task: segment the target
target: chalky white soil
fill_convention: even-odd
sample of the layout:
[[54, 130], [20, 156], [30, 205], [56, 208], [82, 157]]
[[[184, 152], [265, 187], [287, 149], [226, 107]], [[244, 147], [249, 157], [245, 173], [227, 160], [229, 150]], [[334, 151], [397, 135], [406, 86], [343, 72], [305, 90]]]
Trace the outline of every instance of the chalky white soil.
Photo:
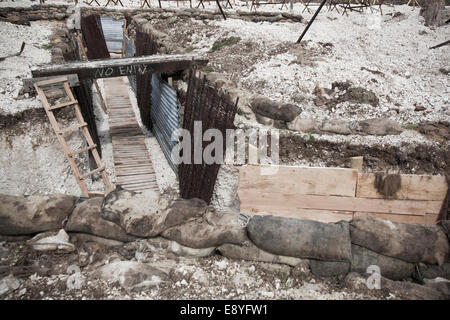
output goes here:
[[[418, 10], [413, 10], [406, 6], [395, 6], [395, 8], [383, 6], [384, 16], [377, 12], [351, 13], [347, 16], [326, 10], [322, 11], [302, 41], [308, 41], [307, 48], [320, 49], [319, 42], [333, 44], [331, 51], [321, 56], [312, 65], [293, 63], [296, 57], [289, 53], [283, 53], [263, 60], [244, 72], [238, 83], [245, 87], [254, 88], [259, 93], [278, 101], [294, 103], [296, 94], [307, 98], [301, 104], [302, 116], [320, 119], [339, 118], [349, 120], [358, 120], [384, 116], [388, 116], [402, 123], [416, 123], [424, 121], [450, 121], [450, 85], [449, 76], [439, 72], [442, 68], [449, 69], [450, 54], [447, 46], [430, 51], [429, 47], [446, 41], [450, 36], [450, 25], [432, 29], [424, 26]], [[304, 25], [296, 23], [256, 23], [233, 19], [228, 19], [211, 23], [227, 29], [244, 40], [258, 42], [270, 47], [284, 41], [295, 42], [303, 31]], [[341, 103], [334, 110], [328, 111], [313, 104], [313, 91], [316, 86], [330, 88], [333, 81], [352, 81], [354, 85], [363, 87], [374, 92], [381, 101], [378, 107]], [[417, 104], [426, 107], [426, 112], [413, 111]], [[388, 13], [401, 12], [404, 16], [394, 18]], [[360, 68], [364, 68], [384, 73], [374, 74]], [[312, 16], [305, 12], [304, 17], [308, 19]]]
[[[21, 123], [19, 132], [0, 131], [0, 193], [9, 194], [59, 193], [79, 195], [81, 191], [72, 173], [70, 166], [48, 121], [45, 116], [44, 120], [36, 123]], [[23, 53], [19, 56], [6, 59], [0, 63], [0, 115], [13, 115], [23, 111], [42, 108], [41, 103], [37, 97], [22, 96], [18, 94], [22, 86], [22, 79], [31, 77], [30, 67], [38, 64], [49, 63], [51, 59], [50, 51], [44, 48], [50, 42], [49, 38], [56, 25], [51, 22], [40, 21], [38, 22], [31, 22], [31, 26], [22, 26], [4, 22], [0, 22], [0, 44], [0, 56], [5, 56], [18, 52], [23, 41], [27, 42]], [[84, 147], [84, 143], [80, 136], [74, 133], [67, 137], [69, 147], [74, 150]], [[82, 172], [89, 171], [86, 158], [81, 157], [76, 160]], [[96, 190], [89, 180], [85, 180], [89, 189]]]

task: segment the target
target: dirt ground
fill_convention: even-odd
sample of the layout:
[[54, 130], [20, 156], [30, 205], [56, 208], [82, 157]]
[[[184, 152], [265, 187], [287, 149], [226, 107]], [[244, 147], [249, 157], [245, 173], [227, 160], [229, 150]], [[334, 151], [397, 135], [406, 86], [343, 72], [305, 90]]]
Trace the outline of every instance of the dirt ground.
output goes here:
[[[356, 291], [346, 287], [342, 277], [321, 278], [304, 271], [284, 265], [245, 261], [233, 261], [219, 255], [200, 258], [181, 257], [162, 249], [154, 249], [143, 240], [138, 242], [126, 244], [120, 247], [110, 248], [91, 243], [85, 243], [72, 253], [63, 253], [53, 252], [41, 253], [34, 251], [24, 243], [0, 243], [0, 276], [11, 273], [22, 282], [18, 288], [1, 299], [41, 299], [45, 300], [68, 299], [106, 299], [193, 299], [286, 299], [290, 300], [317, 299], [349, 300], [360, 299], [368, 300], [379, 299], [401, 299], [385, 290], [371, 290], [367, 289]], [[92, 271], [110, 262], [119, 260], [126, 261], [137, 261], [166, 270], [169, 275], [169, 281], [158, 286], [129, 291], [118, 283], [110, 282], [96, 278], [91, 275]], [[66, 271], [71, 266], [80, 266], [83, 283], [80, 289], [69, 290], [67, 286], [69, 276]], [[82, 262], [85, 251], [90, 253], [88, 264]]]

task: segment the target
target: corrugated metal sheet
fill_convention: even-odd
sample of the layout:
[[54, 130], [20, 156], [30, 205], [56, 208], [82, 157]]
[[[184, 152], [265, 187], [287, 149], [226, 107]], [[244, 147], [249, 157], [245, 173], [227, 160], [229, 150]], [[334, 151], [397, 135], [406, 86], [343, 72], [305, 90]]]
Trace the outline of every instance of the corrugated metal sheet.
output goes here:
[[[126, 34], [125, 37], [125, 56], [128, 57], [134, 57], [136, 52], [136, 48], [135, 47], [130, 40]], [[133, 90], [136, 95], [136, 76], [128, 76], [128, 79]]]
[[101, 23], [106, 42], [109, 51], [122, 50], [123, 25], [124, 21], [123, 19], [116, 19], [109, 17], [101, 17]]
[[172, 133], [178, 129], [179, 119], [176, 94], [175, 90], [161, 79], [159, 75], [153, 73], [152, 78], [152, 99], [151, 116], [153, 124], [153, 132], [159, 143], [170, 165], [176, 174], [178, 173], [178, 169], [171, 156], [171, 151], [177, 142], [171, 140]]
[[[151, 104], [151, 115], [153, 126], [152, 130], [160, 145], [164, 153], [169, 164], [176, 174], [178, 174], [178, 170], [177, 166], [173, 161], [171, 154], [172, 149], [176, 145], [177, 141], [171, 141], [171, 134], [178, 128], [179, 120], [176, 91], [161, 79], [159, 75], [153, 73], [152, 77]], [[125, 57], [133, 57], [136, 53], [136, 49], [129, 38], [125, 34]], [[134, 92], [136, 93], [136, 76], [128, 76], [130, 84]]]

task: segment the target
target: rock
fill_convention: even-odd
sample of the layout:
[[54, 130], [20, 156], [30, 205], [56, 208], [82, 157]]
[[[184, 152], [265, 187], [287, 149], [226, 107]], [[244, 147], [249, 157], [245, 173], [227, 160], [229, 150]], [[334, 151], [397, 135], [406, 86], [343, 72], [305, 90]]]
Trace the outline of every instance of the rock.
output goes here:
[[441, 265], [446, 261], [449, 250], [449, 244], [446, 236], [439, 226], [433, 225], [412, 224], [396, 222], [375, 218], [367, 216], [368, 217], [356, 217], [350, 223], [350, 231], [352, 243], [369, 249], [383, 255], [403, 260], [412, 263], [424, 262], [424, 263]]
[[287, 125], [288, 129], [301, 132], [318, 132], [319, 130], [320, 124], [321, 123], [316, 120], [312, 119], [304, 118], [300, 115], [294, 119], [294, 121], [288, 123]]
[[102, 217], [119, 225], [129, 234], [139, 237], [155, 237], [165, 230], [191, 220], [202, 216], [206, 210], [206, 204], [203, 200], [197, 199], [177, 199], [173, 200], [164, 197], [160, 198], [159, 194], [153, 192], [138, 194], [123, 190], [111, 192], [104, 200], [102, 206]]
[[401, 280], [410, 278], [414, 271], [414, 264], [406, 262], [402, 260], [393, 258], [379, 254], [363, 247], [356, 245], [352, 245], [352, 254], [351, 271], [362, 273], [366, 273], [369, 266], [375, 265], [379, 267], [381, 275], [392, 280]]
[[59, 194], [54, 194], [50, 195], [36, 195], [27, 197], [21, 196], [0, 195], [0, 234], [13, 236], [34, 234], [51, 230], [57, 230], [63, 227], [63, 222], [70, 214], [74, 207], [78, 197]]
[[325, 121], [323, 122], [321, 127], [321, 131], [333, 133], [337, 134], [348, 135], [352, 133], [351, 127], [350, 126], [350, 122], [343, 120], [328, 120], [330, 121]]
[[439, 278], [431, 279], [424, 279], [425, 285], [427, 287], [437, 291], [448, 297], [450, 300], [450, 280], [437, 277]]
[[301, 113], [301, 109], [297, 106], [292, 104], [281, 104], [273, 101], [263, 96], [257, 96], [252, 100], [251, 105], [254, 112], [263, 116], [270, 118], [274, 120], [279, 120], [287, 122], [291, 122]]
[[69, 242], [70, 237], [65, 231], [64, 229], [61, 229], [56, 235], [52, 232], [43, 233], [37, 235], [27, 242], [34, 250], [39, 251], [52, 251], [57, 250], [66, 252], [70, 252], [75, 251], [75, 246]]
[[238, 222], [237, 213], [231, 212], [217, 212], [213, 210], [208, 210], [203, 218], [194, 220], [179, 226], [173, 227], [164, 231], [161, 235], [165, 238], [175, 241], [185, 246], [193, 248], [206, 248], [217, 247], [225, 243], [231, 243], [240, 245], [247, 241], [246, 230]]
[[247, 225], [247, 231], [249, 237], [257, 247], [272, 254], [302, 258], [330, 261], [338, 261], [351, 262], [351, 246], [349, 228], [348, 222], [341, 222], [334, 224], [327, 224], [310, 220], [304, 220], [280, 217], [264, 216], [260, 216], [256, 215], [251, 218]]
[[368, 90], [361, 87], [350, 87], [346, 92], [342, 98], [341, 97], [342, 101], [346, 101], [356, 103], [369, 104], [375, 107], [379, 105], [379, 100], [375, 94], [371, 91]]
[[327, 261], [323, 261], [311, 259], [310, 262], [310, 268], [312, 273], [317, 276], [328, 277], [336, 276], [341, 275], [345, 275], [349, 272], [350, 268], [350, 263], [348, 262]]
[[419, 111], [425, 111], [426, 109], [424, 106], [420, 105], [416, 105], [414, 111], [418, 112]]
[[[448, 298], [445, 295], [438, 291], [424, 286], [406, 281], [396, 281], [390, 280], [380, 275], [380, 289], [384, 290], [398, 297], [414, 300], [444, 300]], [[370, 274], [359, 274], [351, 271], [344, 280], [346, 286], [354, 290], [367, 290], [368, 288], [367, 281]]]
[[126, 234], [125, 230], [118, 225], [112, 222], [106, 220], [101, 217], [101, 207], [103, 202], [103, 198], [99, 197], [93, 198], [85, 201], [76, 207], [71, 215], [67, 224], [66, 225], [65, 230], [69, 232], [77, 232], [90, 234], [104, 238], [125, 242], [133, 241], [137, 238]]
[[375, 118], [373, 119], [364, 120], [358, 122], [359, 128], [359, 133], [364, 133], [370, 135], [381, 135], [379, 136], [388, 135], [395, 135], [400, 134], [404, 129], [396, 122], [387, 118]]
[[352, 290], [362, 290], [367, 289], [367, 287], [366, 280], [367, 276], [365, 277], [358, 273], [354, 272], [349, 272], [351, 273], [348, 273], [344, 280], [345, 285]]
[[300, 264], [303, 264], [309, 260], [286, 256], [275, 255], [260, 249], [250, 242], [246, 242], [245, 244], [241, 246], [232, 244], [224, 244], [217, 248], [220, 254], [230, 259], [246, 260], [251, 261], [256, 261], [289, 265], [294, 267]]
[[7, 294], [16, 290], [20, 287], [21, 281], [13, 276], [14, 275], [8, 275], [0, 280], [0, 296], [6, 295]]
[[444, 278], [450, 280], [450, 263], [448, 262], [440, 266], [434, 265], [429, 265], [421, 263], [417, 264], [415, 270], [414, 274], [414, 278], [422, 282], [424, 278], [430, 279], [439, 278], [437, 277]]
[[164, 282], [170, 281], [168, 275], [159, 269], [151, 266], [151, 265], [138, 262], [128, 261], [116, 261], [106, 265], [91, 273], [91, 278], [99, 278], [112, 283], [119, 283], [125, 290], [144, 289], [150, 287], [156, 286]]

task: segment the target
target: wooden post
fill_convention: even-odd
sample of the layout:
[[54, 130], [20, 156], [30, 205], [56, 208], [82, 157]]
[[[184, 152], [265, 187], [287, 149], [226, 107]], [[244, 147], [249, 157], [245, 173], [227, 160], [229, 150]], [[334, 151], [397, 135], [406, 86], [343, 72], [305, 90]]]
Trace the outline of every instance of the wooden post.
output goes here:
[[356, 157], [352, 157], [351, 160], [351, 168], [353, 169], [357, 169], [360, 173], [362, 170], [363, 162], [363, 158], [362, 156], [358, 156]]
[[122, 44], [122, 58], [125, 57], [125, 39], [127, 27], [127, 21], [124, 17], [123, 33]]
[[307, 26], [297, 41], [297, 43], [300, 43], [303, 38], [310, 27], [315, 20], [317, 16], [325, 4], [327, 0], [323, 0], [319, 7], [315, 13], [312, 18], [309, 22]]
[[[101, 93], [101, 91], [96, 80], [97, 79], [93, 79], [93, 82], [95, 86], [97, 94], [98, 94], [100, 100], [101, 106], [105, 114], [108, 114], [105, 102]], [[79, 33], [77, 36], [79, 46], [81, 49], [86, 60], [87, 60], [87, 55], [86, 51], [82, 42], [81, 36]]]

